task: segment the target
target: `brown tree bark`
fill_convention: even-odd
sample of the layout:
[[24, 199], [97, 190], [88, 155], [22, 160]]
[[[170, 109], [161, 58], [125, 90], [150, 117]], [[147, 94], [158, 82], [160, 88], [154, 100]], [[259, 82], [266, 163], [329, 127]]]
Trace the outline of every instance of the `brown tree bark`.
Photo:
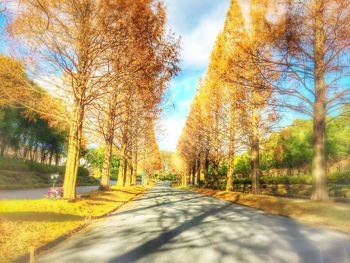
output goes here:
[[108, 138], [105, 143], [104, 158], [103, 166], [102, 171], [101, 179], [100, 184], [100, 189], [103, 190], [110, 190], [110, 179], [111, 167], [112, 151], [113, 143], [113, 139], [109, 138]]
[[315, 65], [314, 73], [315, 85], [315, 99], [313, 115], [313, 146], [314, 152], [312, 164], [313, 186], [313, 193], [311, 199], [319, 201], [325, 201], [329, 200], [327, 185], [327, 175], [326, 152], [326, 95], [325, 72], [325, 52], [324, 48], [325, 38], [325, 30], [323, 26], [324, 1], [318, 0], [316, 2], [315, 33], [314, 51]]
[[76, 183], [79, 165], [80, 157], [81, 144], [83, 124], [84, 114], [84, 107], [78, 105], [75, 110], [73, 122], [70, 129], [68, 149], [68, 154], [66, 164], [65, 174], [63, 186], [64, 196], [65, 199], [76, 199]]
[[204, 188], [208, 188], [209, 184], [209, 161], [207, 156], [206, 156], [204, 164]]
[[196, 170], [196, 161], [192, 166], [192, 181], [191, 179], [192, 186], [195, 186]]
[[135, 155], [135, 161], [134, 166], [135, 166], [131, 181], [131, 185], [136, 185], [137, 183], [137, 178], [138, 162], [138, 151], [136, 148]]
[[6, 145], [4, 142], [2, 142], [0, 150], [0, 155], [3, 156], [5, 155]]
[[198, 188], [200, 184], [201, 170], [201, 165], [200, 156], [198, 157], [197, 166], [197, 171], [196, 169], [197, 175], [196, 181], [196, 185]]
[[213, 165], [213, 187], [214, 189], [218, 189], [218, 185], [219, 169], [219, 164], [216, 162], [214, 162]]
[[52, 151], [49, 156], [49, 165], [52, 165], [53, 155]]

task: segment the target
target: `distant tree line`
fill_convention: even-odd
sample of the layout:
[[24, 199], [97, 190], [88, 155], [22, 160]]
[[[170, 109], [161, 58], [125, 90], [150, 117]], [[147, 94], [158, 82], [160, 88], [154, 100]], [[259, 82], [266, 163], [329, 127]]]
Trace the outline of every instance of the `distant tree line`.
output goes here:
[[33, 161], [50, 164], [54, 164], [58, 165], [61, 158], [65, 156], [66, 152], [66, 147], [67, 131], [54, 127], [50, 127], [48, 121], [42, 118], [38, 114], [32, 113], [28, 113], [26, 109], [18, 107], [2, 107], [0, 110], [0, 156], [9, 155], [22, 158]]
[[[260, 159], [261, 163], [261, 169], [263, 174], [276, 175], [281, 175], [281, 169], [285, 170], [287, 175], [311, 174], [311, 169], [310, 165], [313, 153], [312, 148], [312, 121], [308, 120], [303, 120], [297, 119], [289, 126], [271, 134], [267, 140], [262, 146]], [[328, 167], [335, 163], [350, 157], [350, 114], [344, 109], [344, 113], [337, 117], [334, 117], [327, 127], [327, 141], [326, 139]], [[235, 160], [235, 175], [249, 176], [250, 172], [250, 155], [249, 151], [237, 156]], [[276, 170], [274, 174], [272, 170]]]

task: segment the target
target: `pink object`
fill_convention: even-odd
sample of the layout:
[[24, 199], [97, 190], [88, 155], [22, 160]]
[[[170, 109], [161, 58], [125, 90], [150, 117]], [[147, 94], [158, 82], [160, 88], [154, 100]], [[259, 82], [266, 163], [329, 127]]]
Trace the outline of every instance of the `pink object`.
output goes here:
[[63, 197], [63, 188], [61, 187], [52, 187], [48, 189], [47, 196], [50, 198], [58, 198]]

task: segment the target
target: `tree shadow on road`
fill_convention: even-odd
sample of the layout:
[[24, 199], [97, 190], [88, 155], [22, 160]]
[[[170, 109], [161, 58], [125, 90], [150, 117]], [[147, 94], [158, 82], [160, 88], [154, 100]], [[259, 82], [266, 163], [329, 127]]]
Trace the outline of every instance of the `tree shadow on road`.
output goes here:
[[284, 217], [274, 216], [255, 209], [245, 207], [198, 194], [170, 189], [158, 189], [145, 194], [144, 198], [126, 210], [114, 214], [109, 220], [97, 226], [74, 241], [70, 245], [58, 252], [50, 259], [72, 257], [64, 262], [86, 262], [86, 254], [90, 255], [89, 262], [144, 262], [265, 262], [346, 262], [347, 258], [344, 249], [349, 249], [349, 238], [341, 238], [334, 233], [304, 226]]

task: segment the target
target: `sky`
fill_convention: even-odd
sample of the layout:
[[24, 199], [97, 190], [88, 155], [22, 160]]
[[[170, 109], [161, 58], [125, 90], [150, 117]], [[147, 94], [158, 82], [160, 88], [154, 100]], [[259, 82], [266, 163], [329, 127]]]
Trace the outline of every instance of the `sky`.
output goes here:
[[177, 36], [181, 37], [181, 61], [180, 65], [181, 71], [177, 76], [173, 78], [169, 86], [169, 99], [160, 120], [160, 131], [157, 136], [160, 149], [166, 151], [175, 151], [177, 142], [184, 126], [187, 115], [189, 111], [191, 102], [195, 93], [199, 79], [205, 74], [209, 61], [210, 54], [215, 42], [216, 37], [223, 28], [226, 15], [229, 8], [230, 0], [164, 0], [167, 9], [168, 19], [168, 26]]

